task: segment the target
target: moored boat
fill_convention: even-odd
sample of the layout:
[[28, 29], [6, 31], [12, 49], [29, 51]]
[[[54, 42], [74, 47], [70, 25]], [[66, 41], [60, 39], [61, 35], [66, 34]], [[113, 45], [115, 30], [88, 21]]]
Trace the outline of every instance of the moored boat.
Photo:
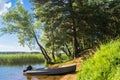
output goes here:
[[29, 70], [23, 72], [26, 76], [26, 74], [31, 75], [58, 75], [62, 74], [71, 73], [76, 71], [76, 66], [74, 63], [73, 65], [61, 66], [53, 68], [42, 68]]

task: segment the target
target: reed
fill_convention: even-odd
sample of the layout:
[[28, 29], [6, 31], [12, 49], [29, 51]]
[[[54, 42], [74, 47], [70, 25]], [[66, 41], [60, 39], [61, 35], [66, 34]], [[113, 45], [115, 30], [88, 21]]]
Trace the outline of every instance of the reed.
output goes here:
[[42, 54], [29, 53], [21, 54], [23, 53], [19, 54], [0, 54], [0, 65], [19, 65], [23, 64], [21, 65], [25, 64], [29, 64], [42, 63], [44, 62], [44, 58], [43, 58]]
[[83, 62], [84, 63], [80, 66], [80, 70], [77, 77], [77, 80], [120, 80], [120, 76], [119, 78], [120, 74], [120, 39], [116, 39], [118, 40], [112, 41], [111, 42], [104, 45], [101, 45], [99, 50], [95, 53], [95, 55]]

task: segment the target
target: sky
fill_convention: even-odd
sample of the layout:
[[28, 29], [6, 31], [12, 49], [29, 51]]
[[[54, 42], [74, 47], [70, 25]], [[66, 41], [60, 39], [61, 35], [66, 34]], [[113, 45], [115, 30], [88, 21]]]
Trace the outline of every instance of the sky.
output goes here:
[[[8, 34], [0, 36], [0, 52], [13, 51], [11, 52], [16, 51], [25, 51], [26, 52], [31, 51], [27, 46], [23, 47], [24, 46], [19, 46], [21, 45], [17, 42], [19, 41], [16, 35], [15, 34], [9, 35], [11, 34]], [[9, 11], [9, 9], [13, 7], [16, 2], [17, 1], [19, 0], [0, 0], [0, 28], [5, 26], [1, 24], [2, 18], [1, 20], [2, 15], [8, 11]], [[28, 11], [32, 12], [31, 8], [33, 7], [31, 3], [30, 4], [29, 0], [20, 0], [21, 4], [26, 8], [24, 9], [30, 10]]]

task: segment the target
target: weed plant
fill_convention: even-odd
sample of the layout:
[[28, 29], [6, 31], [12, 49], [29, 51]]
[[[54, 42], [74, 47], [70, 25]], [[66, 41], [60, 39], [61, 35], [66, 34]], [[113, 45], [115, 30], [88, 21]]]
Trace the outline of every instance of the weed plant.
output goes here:
[[100, 49], [90, 58], [83, 62], [81, 66], [80, 65], [80, 70], [77, 76], [77, 80], [120, 80], [120, 39], [116, 39], [118, 40], [112, 41], [111, 42], [100, 46]]

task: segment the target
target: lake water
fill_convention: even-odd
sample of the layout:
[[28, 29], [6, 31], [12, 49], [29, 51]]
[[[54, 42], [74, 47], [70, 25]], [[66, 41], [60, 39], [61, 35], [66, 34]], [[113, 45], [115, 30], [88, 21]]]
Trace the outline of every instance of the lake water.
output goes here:
[[[23, 75], [23, 70], [27, 67], [25, 65], [21, 66], [1, 66], [0, 64], [0, 80], [27, 80], [26, 76]], [[34, 69], [34, 66], [36, 68], [40, 68], [41, 66], [41, 68], [45, 66], [42, 64], [38, 64], [36, 65], [32, 65]]]

